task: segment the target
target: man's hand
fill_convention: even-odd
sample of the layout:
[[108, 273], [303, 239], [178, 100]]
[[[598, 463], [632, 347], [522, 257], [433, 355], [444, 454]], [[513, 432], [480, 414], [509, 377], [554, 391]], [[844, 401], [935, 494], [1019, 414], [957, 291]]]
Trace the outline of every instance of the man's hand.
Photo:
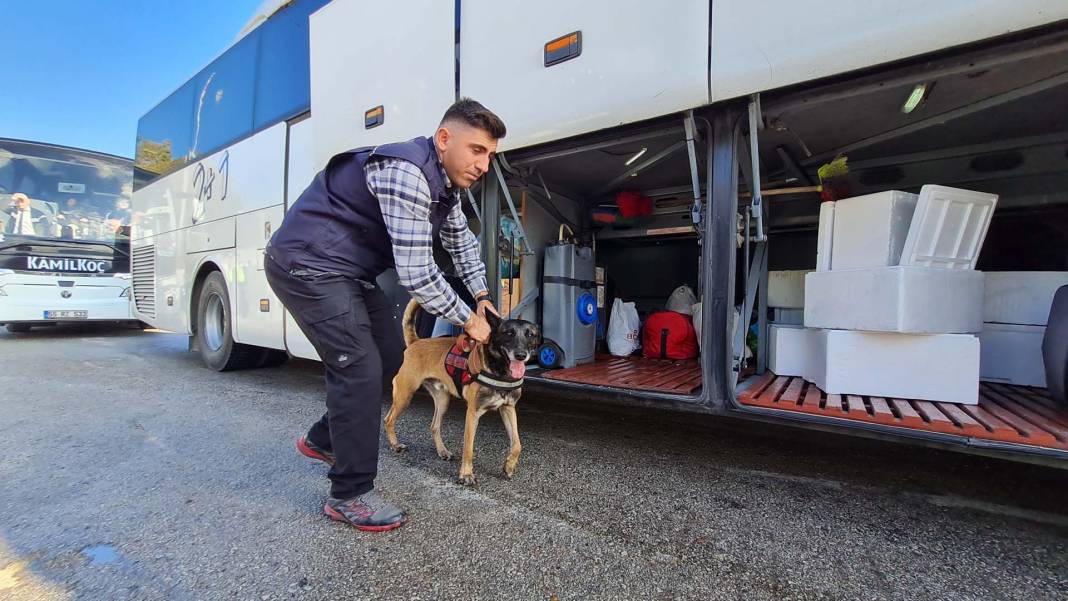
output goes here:
[[478, 312], [473, 312], [463, 327], [466, 334], [480, 343], [487, 343], [491, 332], [491, 329], [486, 319]]
[[477, 313], [485, 319], [486, 311], [489, 311], [500, 318], [500, 314], [487, 295], [478, 297], [476, 309]]

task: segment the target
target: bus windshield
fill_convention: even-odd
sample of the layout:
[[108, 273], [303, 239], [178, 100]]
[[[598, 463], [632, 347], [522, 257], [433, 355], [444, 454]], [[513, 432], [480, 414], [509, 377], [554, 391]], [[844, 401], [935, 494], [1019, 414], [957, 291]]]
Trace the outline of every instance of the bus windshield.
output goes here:
[[130, 208], [132, 189], [132, 161], [120, 157], [49, 145], [0, 138], [0, 224], [5, 246], [18, 241], [39, 245], [98, 247], [104, 249], [121, 245], [128, 248], [130, 227], [136, 220]]

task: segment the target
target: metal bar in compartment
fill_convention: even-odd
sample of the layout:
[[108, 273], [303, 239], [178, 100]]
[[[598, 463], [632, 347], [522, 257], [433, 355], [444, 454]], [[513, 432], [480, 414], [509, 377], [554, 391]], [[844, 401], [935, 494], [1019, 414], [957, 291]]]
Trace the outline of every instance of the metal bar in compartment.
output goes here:
[[499, 161], [494, 160], [493, 164], [501, 189], [508, 205], [509, 209], [519, 231], [525, 250], [523, 254], [534, 254], [529, 245], [524, 228], [511, 196], [508, 186], [500, 166]]

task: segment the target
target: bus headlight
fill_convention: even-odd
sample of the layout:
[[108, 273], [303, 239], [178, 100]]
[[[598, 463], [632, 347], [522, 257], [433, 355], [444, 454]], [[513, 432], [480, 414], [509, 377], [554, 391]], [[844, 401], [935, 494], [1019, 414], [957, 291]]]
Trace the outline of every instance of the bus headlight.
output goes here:
[[125, 287], [119, 296], [125, 298], [130, 298], [130, 287]]
[[112, 276], [118, 279], [126, 280], [130, 280], [133, 276], [129, 273], [116, 273]]
[[14, 270], [5, 268], [0, 268], [0, 275], [6, 275], [15, 274]]

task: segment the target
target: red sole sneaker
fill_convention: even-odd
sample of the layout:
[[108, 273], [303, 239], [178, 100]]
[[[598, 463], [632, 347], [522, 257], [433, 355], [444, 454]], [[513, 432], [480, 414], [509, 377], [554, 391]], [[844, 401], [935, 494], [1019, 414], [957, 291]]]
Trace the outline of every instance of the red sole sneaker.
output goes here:
[[321, 461], [330, 465], [334, 465], [334, 459], [324, 454], [314, 450], [309, 447], [306, 442], [306, 435], [303, 435], [296, 440], [296, 447], [299, 453], [307, 457]]
[[334, 509], [327, 503], [324, 507], [324, 513], [332, 520], [345, 523], [359, 530], [369, 532], [382, 532], [391, 530], [402, 526], [407, 521], [402, 519], [401, 521], [391, 524], [380, 526], [370, 526], [354, 524], [346, 518], [339, 512]]

